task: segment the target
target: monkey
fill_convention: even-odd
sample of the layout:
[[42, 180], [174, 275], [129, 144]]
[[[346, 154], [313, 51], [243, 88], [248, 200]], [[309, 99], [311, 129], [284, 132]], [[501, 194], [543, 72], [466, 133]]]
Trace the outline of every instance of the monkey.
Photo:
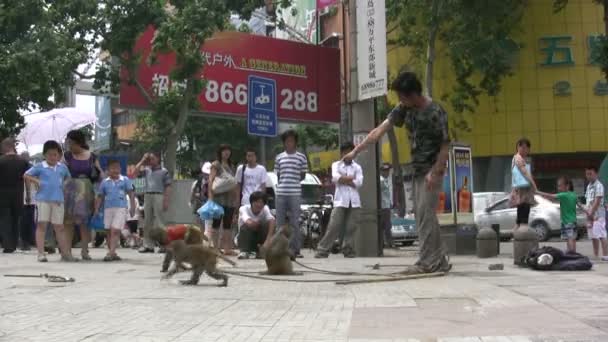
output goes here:
[[293, 272], [292, 255], [289, 249], [289, 239], [291, 232], [289, 225], [285, 225], [280, 229], [279, 233], [274, 235], [271, 239], [269, 248], [260, 245], [260, 251], [261, 255], [265, 260], [268, 271], [263, 274], [274, 275], [300, 275], [300, 273]]
[[169, 279], [181, 269], [185, 269], [184, 263], [191, 264], [192, 276], [190, 280], [180, 281], [181, 285], [197, 285], [203, 272], [215, 279], [224, 281], [218, 286], [225, 287], [228, 285], [228, 276], [222, 273], [217, 270], [217, 259], [219, 258], [229, 263], [233, 266], [236, 266], [236, 263], [222, 255], [216, 249], [200, 245], [188, 245], [182, 240], [174, 240], [169, 245], [168, 249], [172, 250], [174, 263], [173, 268], [162, 278]]
[[[182, 240], [189, 245], [203, 245], [206, 241], [208, 244], [208, 239], [201, 231], [198, 227], [190, 225], [178, 225], [174, 226], [169, 226], [167, 230], [160, 228], [155, 228], [150, 231], [150, 238], [161, 246], [166, 247], [171, 242], [175, 240]], [[173, 258], [172, 253], [169, 249], [167, 248], [160, 272], [164, 273], [168, 271], [171, 262]]]

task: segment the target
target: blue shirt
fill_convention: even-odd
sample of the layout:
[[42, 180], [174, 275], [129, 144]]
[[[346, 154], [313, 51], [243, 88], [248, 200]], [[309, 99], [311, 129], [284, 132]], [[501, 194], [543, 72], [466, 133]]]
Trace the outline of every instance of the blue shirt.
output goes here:
[[104, 197], [104, 209], [113, 208], [128, 208], [127, 199], [127, 193], [133, 191], [133, 186], [131, 181], [126, 177], [121, 175], [118, 179], [115, 180], [108, 177], [100, 184], [99, 194]]
[[26, 173], [27, 175], [38, 178], [40, 182], [40, 185], [36, 195], [36, 201], [41, 202], [52, 202], [63, 203], [64, 201], [63, 184], [66, 179], [70, 178], [70, 174], [68, 169], [64, 164], [58, 163], [54, 166], [51, 166], [45, 161], [38, 164], [29, 169]]

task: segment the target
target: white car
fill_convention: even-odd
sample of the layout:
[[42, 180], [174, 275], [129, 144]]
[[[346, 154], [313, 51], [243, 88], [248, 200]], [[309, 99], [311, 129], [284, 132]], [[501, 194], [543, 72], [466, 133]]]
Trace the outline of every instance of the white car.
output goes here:
[[[475, 223], [480, 227], [490, 227], [494, 224], [498, 224], [501, 238], [510, 238], [516, 221], [516, 208], [510, 206], [509, 199], [509, 195], [505, 193], [487, 193], [483, 194], [474, 194], [474, 202], [479, 200], [480, 203], [474, 204], [474, 211]], [[538, 204], [531, 208], [529, 220], [529, 226], [536, 230], [540, 241], [547, 241], [551, 236], [560, 236], [561, 226], [560, 211], [559, 204], [548, 200], [536, 194], [535, 199]], [[577, 213], [577, 224], [580, 237], [585, 231], [585, 217], [580, 209]], [[484, 197], [488, 198], [488, 204], [484, 204]], [[499, 200], [493, 200], [498, 196]]]

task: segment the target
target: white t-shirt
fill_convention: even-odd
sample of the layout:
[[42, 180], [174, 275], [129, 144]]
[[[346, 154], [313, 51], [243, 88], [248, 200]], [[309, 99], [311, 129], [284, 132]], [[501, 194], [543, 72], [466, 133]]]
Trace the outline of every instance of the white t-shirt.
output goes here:
[[[256, 165], [253, 169], [247, 166], [245, 170], [244, 180], [244, 184], [240, 185], [243, 187], [242, 191], [241, 206], [249, 205], [249, 198], [252, 193], [256, 191], [260, 191], [265, 192], [267, 177], [267, 172], [264, 166], [260, 165]], [[237, 169], [236, 175], [236, 179], [239, 184], [243, 181], [243, 165], [240, 165]]]
[[240, 227], [244, 226], [246, 221], [250, 219], [259, 222], [267, 222], [274, 219], [274, 217], [271, 213], [269, 207], [266, 205], [256, 216], [251, 209], [251, 205], [243, 205], [239, 210], [239, 219], [238, 223]]
[[589, 211], [592, 207], [593, 202], [596, 198], [600, 198], [600, 203], [596, 212], [594, 219], [605, 218], [606, 214], [604, 206], [604, 187], [602, 183], [598, 180], [597, 180], [589, 184], [588, 184], [585, 196], [586, 196], [586, 206]]

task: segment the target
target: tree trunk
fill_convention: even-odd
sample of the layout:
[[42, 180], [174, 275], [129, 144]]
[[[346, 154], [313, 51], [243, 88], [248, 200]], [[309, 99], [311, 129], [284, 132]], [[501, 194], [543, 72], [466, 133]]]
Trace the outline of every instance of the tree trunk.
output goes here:
[[431, 22], [431, 26], [429, 32], [428, 42], [427, 47], [427, 60], [425, 74], [425, 88], [426, 94], [431, 98], [433, 94], [433, 77], [434, 65], [436, 50], [436, 39], [439, 27], [438, 19], [439, 3], [442, 0], [433, 0], [432, 7]]
[[391, 152], [392, 159], [393, 175], [393, 198], [396, 202], [398, 209], [398, 213], [400, 217], [404, 216], [406, 211], [405, 202], [404, 183], [404, 179], [399, 159], [397, 138], [393, 127], [391, 127], [387, 133], [388, 138]]
[[176, 166], [176, 156], [179, 142], [184, 130], [190, 112], [189, 103], [191, 102], [192, 92], [192, 82], [188, 80], [184, 93], [177, 120], [167, 139], [167, 143], [165, 155], [165, 167], [173, 178], [175, 176]]

